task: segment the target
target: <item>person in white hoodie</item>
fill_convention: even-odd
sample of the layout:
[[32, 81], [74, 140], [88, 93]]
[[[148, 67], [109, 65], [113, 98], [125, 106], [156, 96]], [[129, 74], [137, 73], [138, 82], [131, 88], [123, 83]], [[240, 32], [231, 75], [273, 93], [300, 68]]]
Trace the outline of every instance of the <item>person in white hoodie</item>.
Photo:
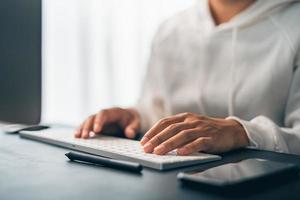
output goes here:
[[137, 106], [129, 109], [113, 108], [103, 110], [85, 120], [75, 133], [76, 137], [88, 138], [91, 131], [101, 133], [111, 126], [120, 126], [128, 138], [133, 138], [139, 132], [145, 133], [141, 141], [145, 152], [153, 153], [161, 155], [176, 149], [178, 154], [185, 155], [200, 151], [212, 153], [229, 151], [237, 148], [248, 147], [273, 151], [300, 154], [300, 20], [300, 2], [292, 0], [199, 0], [194, 6], [165, 21], [160, 27], [154, 39], [151, 57], [142, 94]]

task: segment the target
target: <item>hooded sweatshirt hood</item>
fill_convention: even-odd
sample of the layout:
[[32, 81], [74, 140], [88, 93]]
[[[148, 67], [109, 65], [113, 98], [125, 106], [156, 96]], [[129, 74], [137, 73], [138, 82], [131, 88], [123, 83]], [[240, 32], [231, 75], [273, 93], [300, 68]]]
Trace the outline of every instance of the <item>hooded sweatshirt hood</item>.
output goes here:
[[235, 94], [236, 90], [235, 85], [235, 76], [236, 60], [238, 56], [237, 53], [236, 46], [238, 42], [238, 37], [239, 31], [261, 21], [274, 13], [279, 12], [287, 7], [292, 3], [298, 0], [257, 0], [244, 11], [237, 15], [228, 22], [217, 26], [214, 25], [214, 21], [211, 14], [209, 6], [208, 0], [198, 0], [199, 8], [202, 8], [201, 13], [207, 22], [210, 26], [211, 32], [226, 31], [231, 31], [231, 50], [230, 48], [231, 56], [231, 60], [230, 73], [229, 73], [231, 80], [230, 87], [228, 95], [228, 115], [234, 115]]
[[216, 26], [212, 18], [208, 4], [208, 0], [199, 0], [195, 6], [165, 21], [160, 27], [153, 41], [153, 46], [143, 91], [137, 107], [142, 119], [142, 131], [144, 132], [160, 119], [178, 113], [189, 112], [212, 117], [234, 119], [240, 122], [247, 133], [251, 146], [262, 149], [300, 154], [300, 67], [300, 28], [299, 24], [300, 14], [300, 2], [295, 0], [257, 0], [249, 7], [226, 23]]
[[[285, 8], [294, 2], [299, 2], [299, 0], [257, 0], [245, 10], [233, 18], [227, 23], [220, 25], [220, 29], [228, 29], [236, 27], [240, 27], [240, 28], [249, 26], [254, 23], [256, 23], [269, 16]], [[201, 10], [201, 14], [206, 20], [210, 20], [214, 24], [210, 11], [208, 3], [208, 0], [197, 0], [198, 6]]]

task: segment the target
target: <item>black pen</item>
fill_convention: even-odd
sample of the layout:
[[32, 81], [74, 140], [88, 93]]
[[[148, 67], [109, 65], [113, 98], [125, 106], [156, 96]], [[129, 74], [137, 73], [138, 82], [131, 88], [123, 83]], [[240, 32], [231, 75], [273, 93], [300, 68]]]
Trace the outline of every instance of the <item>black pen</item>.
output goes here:
[[135, 172], [139, 172], [144, 168], [138, 163], [127, 161], [117, 160], [103, 157], [90, 155], [86, 154], [71, 152], [64, 154], [72, 161], [79, 161], [89, 163], [102, 165], [104, 166], [122, 170], [126, 170]]

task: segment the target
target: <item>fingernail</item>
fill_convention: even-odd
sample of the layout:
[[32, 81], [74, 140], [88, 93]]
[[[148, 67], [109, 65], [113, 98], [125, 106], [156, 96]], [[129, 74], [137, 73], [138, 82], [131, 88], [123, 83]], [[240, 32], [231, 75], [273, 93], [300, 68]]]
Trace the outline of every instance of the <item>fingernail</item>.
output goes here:
[[163, 145], [161, 145], [159, 146], [154, 149], [154, 153], [160, 155], [160, 154], [164, 154], [166, 150], [165, 146]]
[[90, 136], [91, 138], [95, 137], [96, 134], [94, 132], [90, 132]]
[[153, 151], [153, 145], [151, 143], [147, 143], [144, 147], [144, 151], [147, 153], [149, 153]]
[[84, 133], [83, 131], [82, 137], [83, 139], [87, 139], [89, 137], [89, 133], [85, 131]]
[[95, 132], [99, 132], [100, 131], [100, 127], [99, 124], [95, 124], [94, 126], [94, 130]]
[[126, 133], [127, 133], [127, 137], [130, 138], [134, 138], [135, 136], [135, 131], [132, 129], [128, 129]]
[[184, 148], [181, 148], [177, 149], [177, 153], [181, 155], [185, 155], [188, 154], [188, 150], [187, 149], [183, 147]]
[[143, 137], [141, 141], [139, 142], [143, 145], [146, 144], [149, 140], [147, 137]]

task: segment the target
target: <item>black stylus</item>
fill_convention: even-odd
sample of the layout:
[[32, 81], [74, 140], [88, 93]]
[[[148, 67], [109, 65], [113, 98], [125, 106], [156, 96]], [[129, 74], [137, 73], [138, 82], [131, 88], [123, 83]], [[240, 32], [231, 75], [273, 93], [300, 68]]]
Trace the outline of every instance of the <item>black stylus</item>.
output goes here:
[[64, 154], [72, 161], [79, 161], [89, 163], [102, 165], [104, 166], [122, 170], [126, 170], [135, 172], [139, 172], [144, 168], [138, 163], [133, 162], [118, 160], [112, 159], [103, 157], [90, 155], [86, 154], [71, 152]]

